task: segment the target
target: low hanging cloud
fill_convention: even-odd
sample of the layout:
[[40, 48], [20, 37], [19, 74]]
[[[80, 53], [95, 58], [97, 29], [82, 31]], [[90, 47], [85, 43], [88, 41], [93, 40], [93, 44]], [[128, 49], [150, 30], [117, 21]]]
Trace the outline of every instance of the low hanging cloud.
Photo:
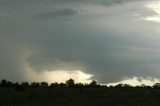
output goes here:
[[[4, 78], [16, 81], [30, 80], [34, 80], [37, 74], [37, 80], [45, 80], [45, 77], [38, 77], [38, 74], [43, 74], [46, 70], [50, 73], [60, 70], [71, 71], [79, 70], [84, 73], [95, 76], [93, 78], [103, 83], [120, 81], [127, 77], [127, 78], [140, 77], [146, 78], [147, 77], [159, 78], [160, 75], [159, 70], [160, 57], [159, 55], [160, 51], [159, 44], [159, 32], [157, 23], [151, 23], [143, 20], [135, 14], [145, 15], [150, 15], [151, 12], [148, 14], [148, 8], [142, 5], [149, 2], [144, 1], [138, 2], [138, 0], [131, 0], [132, 2], [125, 0], [99, 0], [101, 1], [93, 0], [45, 0], [47, 1], [39, 0], [30, 0], [23, 2], [17, 0], [10, 2], [10, 0], [0, 0], [0, 48], [1, 51], [0, 56], [0, 78]], [[101, 5], [99, 4], [104, 2], [110, 7]], [[137, 8], [133, 11], [128, 11], [133, 8]], [[118, 6], [112, 4], [119, 4]]]
[[79, 13], [75, 10], [69, 7], [68, 7], [61, 9], [59, 11], [59, 9], [55, 11], [47, 12], [38, 14], [34, 16], [34, 18], [39, 19], [49, 19], [58, 18], [56, 19], [63, 18], [73, 16], [78, 14]]
[[100, 4], [108, 6], [113, 6], [115, 4], [121, 4], [131, 2], [135, 2], [139, 1], [137, 2], [143, 1], [147, 1], [145, 0], [104, 0], [100, 2], [102, 3]]

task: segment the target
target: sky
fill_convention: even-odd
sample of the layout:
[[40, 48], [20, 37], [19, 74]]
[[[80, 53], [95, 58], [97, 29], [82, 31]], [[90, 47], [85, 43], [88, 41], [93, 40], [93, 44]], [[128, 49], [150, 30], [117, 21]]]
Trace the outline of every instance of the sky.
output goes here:
[[67, 79], [72, 78], [77, 82], [89, 83], [92, 79], [96, 80], [100, 83], [107, 84], [122, 82], [134, 85], [143, 83], [148, 84], [152, 84], [159, 81], [160, 77], [160, 9], [160, 1], [156, 0], [0, 0], [0, 79], [5, 79], [13, 81], [46, 81], [50, 83], [53, 82], [65, 82]]

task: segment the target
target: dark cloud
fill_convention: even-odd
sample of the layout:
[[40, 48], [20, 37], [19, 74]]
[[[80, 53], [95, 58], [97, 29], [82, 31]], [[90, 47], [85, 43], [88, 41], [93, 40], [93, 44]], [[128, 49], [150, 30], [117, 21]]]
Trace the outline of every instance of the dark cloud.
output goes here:
[[48, 12], [49, 11], [42, 13], [41, 13], [37, 15], [34, 16], [34, 18], [40, 19], [44, 19], [48, 18], [46, 19], [59, 18], [64, 18], [76, 15], [78, 14], [78, 12], [71, 8], [67, 7], [67, 8], [56, 10], [58, 11], [54, 11]]
[[143, 1], [147, 1], [145, 0], [102, 0], [101, 3], [102, 5], [107, 6], [113, 6], [115, 4], [121, 4], [131, 2], [135, 2], [139, 1], [137, 2]]
[[[133, 11], [126, 11], [131, 8], [121, 6], [122, 10], [118, 10], [116, 6], [109, 9], [105, 7], [100, 7], [99, 3], [104, 3], [110, 6], [113, 4], [122, 4], [120, 3], [130, 2], [126, 0], [106, 0], [101, 1], [97, 0], [36, 0], [26, 0], [28, 1], [17, 0], [13, 1], [9, 0], [0, 0], [0, 29], [1, 27], [0, 36], [0, 77], [17, 81], [18, 80], [29, 80], [31, 74], [27, 71], [32, 69], [35, 73], [40, 73], [46, 70], [50, 71], [59, 70], [65, 70], [67, 71], [80, 70], [86, 73], [95, 75], [95, 78], [102, 82], [110, 82], [119, 81], [126, 77], [130, 78], [135, 76], [140, 77], [154, 77], [159, 78], [159, 52], [159, 41], [149, 36], [154, 33], [158, 35], [152, 27], [157, 27], [157, 25], [148, 23], [147, 22], [140, 25], [141, 21], [139, 23], [132, 20], [134, 12], [138, 12], [139, 10], [146, 15], [148, 10], [142, 7], [137, 3], [133, 3], [137, 9]], [[117, 13], [121, 11], [121, 13], [108, 16], [108, 14], [113, 12]], [[59, 20], [60, 19], [67, 19], [67, 21]], [[83, 10], [85, 6], [86, 11]], [[71, 17], [76, 15], [78, 17]], [[43, 20], [37, 20], [39, 19], [45, 19]], [[131, 0], [136, 1], [138, 0]]]

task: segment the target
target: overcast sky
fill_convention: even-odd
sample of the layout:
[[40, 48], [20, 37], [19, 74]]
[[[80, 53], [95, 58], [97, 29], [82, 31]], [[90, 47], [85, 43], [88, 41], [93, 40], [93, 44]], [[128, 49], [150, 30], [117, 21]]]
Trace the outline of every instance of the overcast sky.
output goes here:
[[109, 83], [118, 82], [127, 79], [137, 78], [146, 79], [160, 79], [160, 2], [157, 0], [0, 0], [0, 79], [4, 78], [13, 81], [49, 81], [47, 82], [56, 81], [61, 82], [71, 77], [78, 81], [86, 82], [93, 79], [97, 80], [101, 83]]

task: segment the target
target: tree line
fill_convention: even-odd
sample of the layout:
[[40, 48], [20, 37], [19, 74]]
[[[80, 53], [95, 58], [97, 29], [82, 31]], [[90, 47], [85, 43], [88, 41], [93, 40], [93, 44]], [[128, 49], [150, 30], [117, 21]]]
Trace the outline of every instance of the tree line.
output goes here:
[[98, 83], [94, 80], [88, 84], [78, 83], [74, 83], [76, 82], [72, 79], [67, 80], [65, 83], [59, 83], [55, 82], [50, 84], [46, 82], [33, 82], [31, 83], [27, 82], [17, 83], [19, 82], [13, 83], [15, 82], [8, 81], [4, 79], [0, 81], [0, 87], [14, 87], [18, 86], [25, 87], [45, 87], [43, 88], [51, 87], [86, 87], [84, 86], [93, 87], [101, 87], [101, 85], [100, 84], [96, 84]]
[[139, 86], [134, 86], [127, 84], [118, 84], [114, 86], [110, 86], [98, 84], [97, 81], [93, 80], [88, 84], [80, 83], [74, 83], [76, 82], [72, 79], [67, 80], [65, 83], [58, 83], [56, 82], [49, 84], [46, 82], [33, 82], [31, 83], [27, 82], [17, 83], [19, 82], [13, 83], [15, 82], [8, 81], [4, 79], [0, 81], [0, 87], [11, 88], [9, 87], [14, 88], [12, 87], [19, 89], [19, 90], [22, 89], [31, 87], [32, 88], [47, 88], [51, 87], [49, 88], [56, 87], [67, 88], [71, 87], [84, 88], [88, 87], [91, 88], [160, 88], [160, 83], [156, 83], [152, 86], [148, 86], [143, 84]]

